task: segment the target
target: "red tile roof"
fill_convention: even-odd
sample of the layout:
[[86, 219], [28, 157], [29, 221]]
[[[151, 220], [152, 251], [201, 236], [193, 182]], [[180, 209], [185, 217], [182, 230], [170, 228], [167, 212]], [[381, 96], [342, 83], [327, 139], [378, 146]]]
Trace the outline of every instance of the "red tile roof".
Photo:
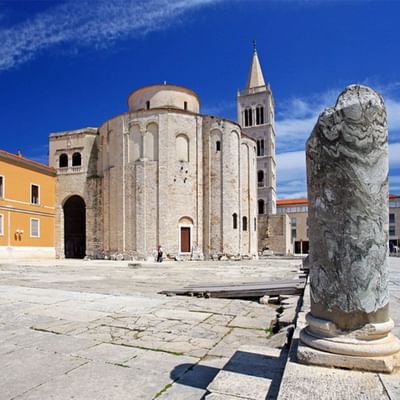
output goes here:
[[5, 159], [16, 162], [16, 163], [25, 165], [26, 166], [36, 167], [42, 169], [43, 171], [43, 169], [51, 173], [55, 173], [56, 171], [55, 169], [44, 164], [27, 158], [22, 156], [23, 155], [17, 155], [0, 149], [0, 156], [3, 155]]

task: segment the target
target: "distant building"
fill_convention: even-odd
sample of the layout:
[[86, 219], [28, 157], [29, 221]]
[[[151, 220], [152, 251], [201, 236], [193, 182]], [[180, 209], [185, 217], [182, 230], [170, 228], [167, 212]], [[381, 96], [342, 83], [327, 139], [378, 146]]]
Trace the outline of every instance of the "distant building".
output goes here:
[[54, 240], [55, 228], [55, 181], [56, 171], [48, 166], [35, 162], [19, 155], [16, 155], [0, 150], [0, 258], [55, 258]]
[[225, 119], [201, 114], [199, 97], [191, 90], [181, 86], [162, 84], [142, 87], [128, 96], [128, 111], [106, 121], [98, 128], [88, 128], [51, 134], [49, 140], [49, 162], [57, 171], [57, 216], [56, 249], [58, 257], [128, 258], [151, 259], [159, 243], [170, 256], [194, 259], [213, 258], [223, 255], [257, 257], [257, 185], [256, 178], [257, 142], [244, 134], [239, 124]]
[[286, 199], [277, 201], [277, 215], [288, 215], [290, 227], [290, 248], [292, 254], [308, 254], [309, 250], [308, 227], [307, 223], [308, 217], [308, 200], [304, 198], [302, 199]]

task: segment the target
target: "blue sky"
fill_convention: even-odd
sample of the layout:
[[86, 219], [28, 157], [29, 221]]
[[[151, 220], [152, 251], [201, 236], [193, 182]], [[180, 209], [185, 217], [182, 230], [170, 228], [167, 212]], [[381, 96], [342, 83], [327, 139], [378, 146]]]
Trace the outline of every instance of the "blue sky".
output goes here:
[[301, 0], [92, 0], [44, 1], [0, 0], [0, 105], [1, 115], [0, 148], [12, 152], [19, 150], [26, 156], [47, 163], [48, 134], [52, 132], [99, 125], [111, 117], [127, 110], [126, 97], [136, 87], [165, 81], [190, 87], [198, 93], [202, 101], [202, 111], [236, 120], [236, 90], [245, 86], [252, 50], [253, 38], [257, 41], [258, 52], [265, 78], [272, 87], [276, 105], [278, 198], [304, 196], [306, 191], [305, 183], [304, 143], [323, 108], [334, 105], [336, 97], [350, 83], [365, 83], [383, 94], [388, 109], [390, 152], [390, 192], [400, 194], [400, 23], [400, 1]]

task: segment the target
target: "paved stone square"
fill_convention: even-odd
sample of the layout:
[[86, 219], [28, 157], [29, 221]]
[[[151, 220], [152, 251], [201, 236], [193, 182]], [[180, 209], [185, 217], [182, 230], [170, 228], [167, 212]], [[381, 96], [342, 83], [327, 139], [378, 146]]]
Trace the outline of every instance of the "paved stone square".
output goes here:
[[[246, 393], [261, 384], [267, 391], [266, 378], [270, 379], [273, 387], [277, 390], [284, 362], [282, 347], [286, 339], [286, 328], [294, 319], [298, 296], [287, 296], [281, 305], [260, 304], [255, 301], [160, 296], [159, 291], [200, 283], [265, 281], [297, 278], [300, 260], [273, 260], [230, 262], [165, 262], [161, 264], [144, 263], [140, 265], [114, 261], [86, 261], [76, 260], [45, 262], [13, 262], [0, 264], [0, 353], [3, 371], [0, 375], [0, 399], [201, 399], [207, 394], [206, 388], [223, 367], [226, 380], [236, 381], [233, 391], [241, 390], [237, 378], [251, 359], [256, 368], [261, 360], [275, 358], [281, 361], [260, 380], [260, 371], [247, 374]], [[271, 328], [278, 311], [283, 332], [271, 336]], [[270, 347], [272, 354], [254, 354], [253, 348]], [[243, 351], [237, 351], [242, 345], [251, 346]]]

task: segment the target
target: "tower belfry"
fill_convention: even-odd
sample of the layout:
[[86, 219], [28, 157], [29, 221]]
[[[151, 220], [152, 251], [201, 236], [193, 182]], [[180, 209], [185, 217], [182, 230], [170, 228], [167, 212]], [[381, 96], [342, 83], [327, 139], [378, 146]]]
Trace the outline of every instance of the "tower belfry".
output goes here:
[[276, 169], [275, 142], [274, 101], [270, 85], [265, 82], [255, 43], [254, 40], [252, 58], [247, 81], [247, 88], [238, 91], [237, 100], [237, 119], [243, 130], [246, 135], [257, 141], [257, 164], [258, 206], [258, 214], [276, 214]]

